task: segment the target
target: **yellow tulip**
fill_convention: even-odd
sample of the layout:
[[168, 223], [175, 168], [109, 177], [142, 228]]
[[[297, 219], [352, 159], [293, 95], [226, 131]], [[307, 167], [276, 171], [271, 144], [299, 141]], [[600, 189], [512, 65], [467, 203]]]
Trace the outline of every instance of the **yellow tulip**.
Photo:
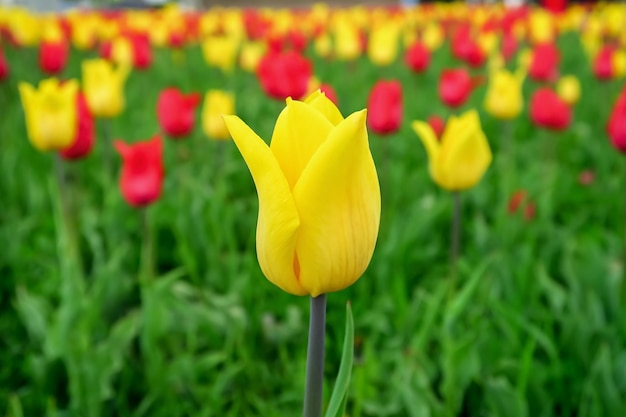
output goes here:
[[556, 87], [557, 93], [561, 98], [564, 101], [569, 105], [574, 105], [580, 99], [581, 91], [581, 87], [579, 81], [576, 77], [572, 75], [560, 77]]
[[504, 120], [510, 120], [515, 118], [521, 113], [523, 106], [523, 100], [522, 85], [524, 77], [522, 73], [514, 74], [506, 70], [499, 70], [491, 75], [484, 103], [485, 110], [494, 117]]
[[369, 147], [366, 125], [366, 110], [356, 112], [344, 119], [333, 103], [318, 91], [303, 102], [287, 99], [287, 105], [277, 119], [270, 147], [236, 116], [225, 116], [226, 125], [250, 170], [256, 185], [259, 199], [259, 212], [256, 238], [258, 259], [262, 270], [267, 279], [290, 294], [317, 296], [324, 293], [338, 291], [351, 285], [363, 274], [372, 256], [378, 233], [380, 217], [380, 189], [376, 170]]
[[241, 68], [248, 72], [254, 73], [258, 66], [260, 61], [264, 55], [266, 51], [266, 44], [263, 42], [247, 42], [242, 45], [239, 60], [239, 64]]
[[491, 163], [492, 155], [489, 144], [481, 127], [478, 113], [474, 110], [470, 110], [459, 117], [452, 116], [448, 121], [440, 141], [429, 124], [421, 121], [413, 121], [412, 127], [422, 141], [428, 154], [430, 175], [436, 184], [449, 191], [458, 191], [470, 188], [476, 185], [481, 179]]
[[15, 8], [9, 10], [6, 18], [9, 31], [20, 45], [27, 46], [35, 46], [40, 41], [41, 29], [38, 17], [27, 10], [22, 8]]
[[134, 54], [133, 47], [131, 43], [127, 38], [123, 37], [117, 37], [112, 41], [111, 48], [111, 57], [112, 61], [120, 65], [125, 65], [131, 68], [134, 63]]
[[105, 118], [111, 118], [117, 116], [123, 111], [125, 104], [124, 85], [130, 70], [129, 66], [118, 66], [116, 69], [109, 61], [102, 59], [83, 60], [82, 67], [82, 71], [83, 85], [87, 103], [91, 111], [95, 116]]
[[425, 46], [431, 51], [438, 49], [443, 43], [445, 39], [445, 35], [443, 30], [438, 23], [429, 23], [425, 28], [422, 34], [422, 40]]
[[542, 9], [536, 9], [530, 14], [529, 25], [530, 36], [534, 44], [553, 42], [555, 35], [554, 31], [555, 27], [554, 18], [550, 13]]
[[395, 26], [385, 25], [372, 31], [368, 45], [368, 57], [372, 63], [378, 66], [387, 66], [393, 63], [396, 58], [398, 50], [398, 31]]
[[76, 98], [78, 90], [78, 84], [76, 80], [67, 81], [61, 84], [57, 79], [52, 78], [40, 81], [38, 90], [28, 83], [23, 82], [19, 83], [19, 90], [25, 114], [27, 132], [30, 140], [34, 147], [41, 151], [58, 150], [64, 149], [71, 145], [76, 136], [77, 122], [77, 109]]
[[612, 58], [612, 65], [614, 76], [617, 78], [625, 77], [626, 73], [626, 50], [618, 50], [613, 53]]
[[335, 49], [336, 54], [339, 59], [350, 61], [359, 57], [361, 53], [361, 45], [360, 36], [357, 28], [346, 23], [342, 23], [337, 26], [334, 33]]
[[219, 68], [224, 72], [231, 72], [234, 66], [239, 42], [238, 38], [223, 36], [212, 36], [205, 40], [202, 45], [202, 50], [205, 61], [210, 66]]
[[221, 115], [226, 115], [233, 114], [235, 110], [235, 102], [233, 94], [218, 90], [211, 90], [206, 93], [202, 113], [202, 127], [205, 134], [210, 138], [220, 140], [229, 139], [230, 135]]
[[332, 41], [330, 37], [326, 32], [316, 38], [314, 44], [314, 48], [316, 53], [319, 57], [328, 58], [332, 53], [333, 46]]

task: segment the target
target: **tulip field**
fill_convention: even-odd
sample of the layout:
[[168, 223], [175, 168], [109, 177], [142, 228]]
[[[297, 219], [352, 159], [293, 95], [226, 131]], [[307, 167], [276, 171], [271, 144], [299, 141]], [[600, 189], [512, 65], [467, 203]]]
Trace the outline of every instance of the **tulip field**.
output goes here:
[[470, 6], [463, 3], [429, 4], [412, 8], [315, 6], [301, 9], [235, 9], [185, 10], [174, 5], [144, 10], [74, 10], [54, 15], [0, 7], [0, 416], [13, 417], [283, 417], [287, 416], [414, 417], [625, 417], [626, 413], [626, 6], [622, 2], [567, 7], [550, 0], [545, 7]]

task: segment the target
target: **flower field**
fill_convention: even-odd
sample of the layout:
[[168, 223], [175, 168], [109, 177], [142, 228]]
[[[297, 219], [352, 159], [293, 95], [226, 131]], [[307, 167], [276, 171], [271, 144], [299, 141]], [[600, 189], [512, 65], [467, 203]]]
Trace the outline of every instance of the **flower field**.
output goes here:
[[[460, 3], [401, 8], [221, 9], [186, 11], [173, 6], [145, 11], [86, 10], [43, 16], [21, 9], [0, 9], [0, 415], [10, 417], [68, 417], [297, 416], [314, 417], [316, 401], [329, 416], [371, 417], [534, 416], [620, 417], [626, 415], [626, 93], [626, 5], [616, 4], [549, 9], [470, 6]], [[326, 301], [321, 362], [313, 360], [315, 302]], [[312, 369], [323, 377], [323, 393], [316, 399]], [[343, 406], [334, 414], [335, 393]]]

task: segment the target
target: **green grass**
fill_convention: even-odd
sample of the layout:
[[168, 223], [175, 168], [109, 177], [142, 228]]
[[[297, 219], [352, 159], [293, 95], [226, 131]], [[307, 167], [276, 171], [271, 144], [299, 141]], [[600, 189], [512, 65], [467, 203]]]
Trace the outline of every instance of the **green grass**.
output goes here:
[[[369, 269], [352, 288], [329, 295], [325, 393], [328, 399], [339, 367], [347, 301], [351, 302], [355, 320], [355, 362], [346, 412], [352, 417], [395, 416], [626, 416], [626, 305], [619, 292], [623, 284], [624, 160], [610, 145], [603, 128], [621, 80], [604, 87], [595, 80], [575, 34], [561, 37], [562, 72], [577, 74], [584, 88], [571, 128], [552, 136], [531, 126], [526, 110], [513, 124], [513, 154], [508, 156], [499, 151], [505, 126], [482, 111], [485, 85], [475, 90], [467, 107], [478, 107], [495, 160], [479, 186], [463, 194], [462, 257], [455, 291], [447, 273], [452, 197], [430, 181], [425, 152], [409, 121], [447, 112], [435, 94], [439, 69], [455, 64], [446, 47], [436, 53], [428, 73], [413, 76], [400, 61], [388, 68], [373, 68], [364, 58], [354, 66], [315, 59], [315, 75], [336, 88], [344, 116], [365, 106], [368, 93], [376, 78], [398, 78], [404, 86], [404, 122], [401, 130], [389, 138], [369, 137], [381, 180], [383, 208], [378, 244]], [[28, 141], [16, 83], [40, 80], [36, 50], [4, 48], [13, 75], [0, 86], [0, 382], [0, 412], [8, 417], [193, 416], [295, 416], [300, 414], [304, 379], [309, 300], [284, 293], [264, 279], [255, 256], [256, 192], [249, 172], [233, 143], [211, 143], [197, 128], [187, 141], [166, 143], [166, 178], [162, 199], [148, 209], [156, 240], [157, 278], [141, 285], [138, 278], [141, 241], [140, 214], [124, 202], [116, 184], [120, 161], [115, 155], [115, 175], [103, 171], [102, 152], [111, 145], [100, 135], [93, 155], [68, 167], [84, 270], [77, 269], [70, 257], [51, 154], [37, 153]], [[237, 71], [228, 79], [204, 64], [199, 47], [186, 48], [184, 64], [174, 64], [169, 50], [155, 50], [153, 67], [144, 73], [133, 73], [127, 83], [127, 110], [112, 123], [113, 137], [133, 141], [147, 139], [157, 132], [155, 104], [159, 89], [174, 85], [188, 92], [227, 87], [236, 91], [237, 114], [268, 141], [282, 104], [265, 98], [253, 75]], [[508, 199], [516, 189], [525, 189], [538, 208], [532, 221], [507, 213]], [[74, 51], [64, 77], [78, 77], [81, 59], [94, 54]], [[593, 169], [596, 180], [587, 187], [577, 182], [580, 171]], [[527, 80], [524, 95], [528, 99], [535, 85]]]

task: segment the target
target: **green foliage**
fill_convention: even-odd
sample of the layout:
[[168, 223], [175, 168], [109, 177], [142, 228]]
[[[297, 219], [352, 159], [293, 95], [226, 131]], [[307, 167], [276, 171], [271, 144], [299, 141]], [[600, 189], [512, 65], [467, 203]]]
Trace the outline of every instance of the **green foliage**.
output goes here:
[[[561, 135], [545, 135], [530, 124], [527, 111], [512, 123], [512, 154], [502, 152], [504, 126], [481, 112], [483, 125], [495, 153], [494, 163], [480, 185], [463, 194], [463, 249], [455, 284], [447, 269], [452, 197], [434, 186], [428, 176], [426, 154], [408, 121], [446, 112], [436, 97], [435, 86], [440, 68], [454, 65], [447, 48], [435, 52], [430, 71], [414, 77], [400, 62], [388, 68], [374, 68], [363, 58], [354, 65], [315, 59], [316, 75], [336, 88], [344, 115], [364, 107], [370, 87], [379, 78], [399, 78], [404, 86], [405, 112], [402, 130], [390, 138], [369, 137], [381, 180], [383, 212], [377, 248], [368, 271], [352, 288], [329, 296], [326, 370], [328, 400], [339, 370], [345, 317], [343, 305], [350, 299], [355, 319], [354, 365], [345, 410], [350, 417], [396, 416], [427, 417], [476, 416], [626, 416], [626, 310], [620, 295], [624, 181], [622, 157], [610, 147], [603, 128], [618, 85], [603, 90], [594, 79], [576, 37], [562, 38], [563, 67], [576, 72], [583, 85], [583, 100], [576, 106], [573, 126]], [[4, 48], [13, 76], [0, 86], [0, 246], [0, 414], [10, 417], [35, 416], [64, 417], [292, 416], [300, 414], [305, 372], [307, 300], [282, 293], [263, 277], [255, 256], [256, 193], [250, 174], [232, 142], [210, 143], [197, 128], [187, 141], [166, 143], [166, 181], [162, 199], [148, 210], [156, 246], [156, 276], [140, 283], [141, 215], [123, 202], [114, 175], [102, 170], [102, 150], [109, 147], [100, 124], [97, 147], [89, 159], [69, 165], [69, 181], [76, 210], [68, 228], [60, 206], [52, 155], [38, 153], [28, 144], [16, 82], [40, 80], [36, 50]], [[176, 63], [169, 51], [156, 49], [152, 68], [132, 74], [127, 85], [127, 110], [111, 125], [113, 137], [137, 142], [157, 132], [155, 105], [159, 89], [174, 85], [188, 92], [222, 87], [236, 91], [237, 113], [268, 141], [281, 105], [264, 97], [254, 77], [238, 70], [229, 78], [205, 66], [198, 47], [187, 47], [183, 63]], [[506, 211], [511, 193], [523, 187], [537, 207], [532, 221]], [[78, 77], [80, 60], [94, 54], [74, 51], [65, 77]], [[587, 187], [578, 182], [579, 172], [591, 168], [596, 180]], [[482, 108], [485, 86], [476, 89], [468, 106]], [[82, 267], [74, 261], [71, 241], [77, 241]], [[524, 94], [528, 98], [535, 85], [527, 80]], [[114, 157], [115, 174], [121, 163]], [[546, 158], [546, 144], [553, 148]]]

